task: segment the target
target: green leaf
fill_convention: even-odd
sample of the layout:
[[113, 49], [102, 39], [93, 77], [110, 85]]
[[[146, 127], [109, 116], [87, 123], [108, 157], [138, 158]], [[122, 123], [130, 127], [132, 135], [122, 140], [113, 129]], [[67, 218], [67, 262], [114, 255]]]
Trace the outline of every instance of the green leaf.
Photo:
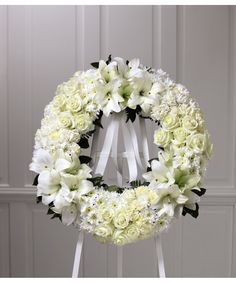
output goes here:
[[103, 176], [95, 176], [97, 177], [88, 178], [86, 179], [92, 182], [94, 186], [101, 186], [103, 181]]
[[54, 205], [53, 201], [48, 204], [49, 207], [53, 207]]
[[152, 171], [151, 167], [147, 167], [147, 172], [148, 172]]
[[36, 199], [36, 203], [38, 203], [42, 202], [42, 196], [38, 196]]
[[130, 184], [132, 188], [136, 188], [140, 186], [148, 186], [149, 184], [150, 183], [145, 181], [143, 182], [140, 180], [134, 180], [136, 181], [131, 181]]
[[131, 181], [130, 184], [132, 187], [133, 188], [135, 188], [141, 186], [142, 184], [141, 180], [133, 180], [135, 181]]
[[38, 179], [39, 175], [38, 173], [34, 179], [33, 184], [33, 186], [37, 186], [38, 184]]
[[92, 136], [95, 131], [95, 129], [90, 131], [89, 131], [84, 134], [83, 133], [81, 137], [83, 138], [87, 138], [87, 139]]
[[201, 191], [196, 190], [192, 190], [192, 192], [193, 192], [199, 196], [201, 196], [205, 194], [206, 190], [207, 189], [201, 188], [200, 189]]
[[127, 115], [126, 124], [130, 119], [133, 123], [135, 121], [136, 115], [136, 109], [132, 109], [128, 107], [125, 109]]
[[111, 53], [108, 57], [108, 60], [106, 62], [107, 66], [111, 61], [113, 59], [111, 57]]
[[89, 145], [88, 138], [82, 136], [79, 142], [78, 141], [78, 145], [82, 148], [89, 148]]
[[59, 218], [60, 222], [62, 220], [61, 217], [61, 215], [56, 213], [54, 213], [52, 217], [51, 218], [51, 219], [58, 218]]
[[195, 203], [196, 207], [195, 210], [192, 210], [186, 207], [183, 207], [182, 215], [185, 216], [186, 214], [190, 214], [192, 217], [197, 218], [199, 215], [199, 207], [198, 203]]
[[92, 65], [90, 66], [92, 66], [97, 69], [99, 68], [99, 62], [94, 62], [90, 64]]
[[88, 163], [93, 159], [89, 156], [88, 156], [83, 155], [79, 156], [79, 159], [81, 163], [89, 164]]
[[137, 105], [136, 109], [135, 110], [138, 115], [142, 110], [143, 109], [139, 106], [141, 105]]
[[47, 212], [48, 215], [51, 215], [55, 213], [50, 207]]
[[93, 122], [93, 124], [99, 127], [103, 128], [102, 124], [101, 123], [101, 119], [103, 115], [103, 111], [100, 111], [98, 116], [97, 117]]
[[117, 192], [117, 193], [122, 194], [124, 192], [125, 188], [118, 187]]

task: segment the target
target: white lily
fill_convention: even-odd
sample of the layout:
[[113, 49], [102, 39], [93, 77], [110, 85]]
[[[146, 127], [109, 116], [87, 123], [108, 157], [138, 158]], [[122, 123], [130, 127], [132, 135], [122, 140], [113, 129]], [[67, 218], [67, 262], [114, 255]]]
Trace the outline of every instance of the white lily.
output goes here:
[[100, 83], [97, 87], [97, 93], [95, 97], [94, 96], [94, 101], [98, 104], [102, 106], [104, 115], [108, 117], [109, 115], [112, 111], [116, 112], [120, 112], [121, 111], [121, 107], [118, 103], [125, 101], [119, 93], [119, 88], [121, 84], [121, 80], [114, 80], [104, 85]]
[[78, 210], [75, 204], [73, 204], [69, 206], [65, 206], [62, 210], [61, 215], [62, 213], [62, 222], [63, 224], [68, 226], [72, 224], [76, 219], [78, 214]]
[[174, 185], [175, 181], [173, 174], [174, 174], [173, 168], [169, 168], [167, 167], [159, 161], [155, 160], [154, 159], [151, 163], [151, 171], [148, 172], [143, 174], [143, 178], [149, 182], [150, 182], [150, 188], [156, 189], [157, 188], [169, 188], [173, 183]]
[[122, 78], [128, 79], [134, 76], [140, 76], [142, 70], [138, 67], [140, 67], [140, 63], [139, 59], [135, 58], [131, 60], [127, 65], [126, 61], [122, 58], [118, 57], [116, 57], [115, 56], [114, 61], [117, 62], [117, 66], [119, 74]]
[[174, 215], [176, 206], [184, 204], [188, 201], [188, 197], [187, 196], [182, 194], [178, 186], [179, 185], [172, 185], [168, 188], [161, 188], [157, 189], [157, 193], [159, 198], [160, 199], [158, 203], [157, 208], [160, 208], [159, 212], [158, 210], [158, 214], [159, 218], [161, 216], [165, 213], [169, 215], [171, 217]]
[[100, 60], [99, 63], [99, 67], [98, 69], [101, 75], [103, 80], [107, 83], [111, 82], [113, 80], [117, 79], [119, 77], [117, 65], [117, 62], [114, 61], [108, 64], [106, 64], [106, 62], [102, 60]]
[[78, 195], [76, 196], [81, 196], [85, 194], [95, 189], [94, 188], [92, 182], [89, 181], [84, 178], [80, 178], [86, 176], [83, 174], [74, 175], [68, 174], [63, 174], [62, 177], [62, 183], [61, 181], [62, 188], [65, 188], [70, 191], [74, 192], [73, 196]]
[[70, 167], [70, 162], [67, 160], [63, 158], [57, 158], [57, 155], [53, 157], [49, 152], [43, 149], [38, 149], [34, 151], [33, 161], [30, 165], [30, 170], [35, 172], [39, 174], [44, 171], [50, 171], [54, 169], [58, 172], [59, 172], [66, 169]]
[[51, 202], [54, 201], [58, 191], [60, 190], [60, 175], [57, 171], [53, 169], [52, 171], [48, 171], [46, 170], [41, 172], [38, 178], [38, 187], [37, 185], [38, 191], [38, 196], [42, 196], [42, 202], [47, 205]]
[[49, 152], [45, 150], [40, 148], [40, 149], [35, 150], [33, 154], [33, 158], [32, 160], [33, 162], [29, 165], [29, 169], [39, 174], [43, 171], [45, 170], [49, 170], [53, 169], [54, 163], [54, 161], [52, 157]]
[[139, 77], [133, 77], [130, 79], [130, 83], [133, 89], [133, 90], [128, 101], [128, 107], [135, 109], [137, 105], [140, 105], [144, 113], [148, 113], [149, 110], [154, 101], [155, 96], [151, 95], [150, 91], [152, 86], [152, 82], [151, 78], [148, 73], [143, 73], [143, 75]]

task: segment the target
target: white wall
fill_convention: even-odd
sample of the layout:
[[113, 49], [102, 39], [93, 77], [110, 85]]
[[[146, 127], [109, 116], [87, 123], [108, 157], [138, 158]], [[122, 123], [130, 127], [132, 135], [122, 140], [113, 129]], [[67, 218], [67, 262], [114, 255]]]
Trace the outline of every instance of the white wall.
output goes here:
[[[0, 245], [0, 276], [14, 276], [59, 277], [71, 275], [74, 250], [77, 234], [73, 228], [68, 229], [56, 220], [51, 220], [45, 214], [47, 209], [35, 203], [35, 191], [31, 185], [33, 176], [28, 170], [28, 165], [31, 159], [34, 134], [40, 123], [45, 105], [52, 99], [57, 85], [66, 80], [78, 69], [89, 68], [89, 63], [101, 58], [105, 58], [110, 54], [127, 58], [139, 57], [144, 64], [156, 67], [161, 67], [189, 88], [204, 112], [214, 145], [214, 157], [210, 163], [206, 183], [208, 190], [200, 205], [200, 217], [196, 220], [186, 217], [177, 221], [163, 237], [167, 272], [168, 277], [225, 277], [236, 276], [236, 208], [235, 167], [235, 99], [236, 87], [235, 83], [236, 53], [236, 8], [232, 6], [125, 6], [12, 6], [8, 7], [0, 6]], [[81, 275], [87, 277], [116, 276], [116, 249], [112, 246], [105, 246], [94, 241], [91, 236], [86, 236]], [[157, 276], [157, 265], [154, 253], [154, 242], [150, 239], [124, 248], [124, 276], [151, 277]]]

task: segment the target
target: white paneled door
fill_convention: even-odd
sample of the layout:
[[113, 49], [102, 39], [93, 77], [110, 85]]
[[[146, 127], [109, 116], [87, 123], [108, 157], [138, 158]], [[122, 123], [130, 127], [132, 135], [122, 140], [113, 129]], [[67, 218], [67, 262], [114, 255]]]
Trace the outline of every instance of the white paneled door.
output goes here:
[[[39, 127], [45, 105], [51, 100], [59, 83], [67, 80], [76, 70], [89, 68], [89, 63], [101, 58], [106, 59], [109, 54], [130, 59], [138, 56], [145, 65], [163, 69], [176, 80], [186, 85], [200, 105], [205, 115], [214, 146], [214, 156], [209, 165], [205, 182], [207, 194], [200, 203], [200, 215], [197, 220], [186, 217], [177, 220], [174, 224], [163, 236], [163, 244], [167, 277], [236, 277], [236, 204], [235, 169], [236, 145], [235, 141], [236, 81], [236, 7], [232, 6], [0, 6], [0, 277], [71, 277], [77, 233], [76, 229], [64, 227], [58, 220], [50, 220], [46, 213], [46, 208], [35, 203], [35, 190], [32, 186], [33, 175], [27, 169], [31, 160], [35, 130]], [[84, 277], [116, 277], [116, 247], [97, 243], [91, 236], [86, 235], [80, 275]], [[157, 263], [154, 251], [154, 240], [150, 239], [124, 247], [124, 277], [158, 277]]]

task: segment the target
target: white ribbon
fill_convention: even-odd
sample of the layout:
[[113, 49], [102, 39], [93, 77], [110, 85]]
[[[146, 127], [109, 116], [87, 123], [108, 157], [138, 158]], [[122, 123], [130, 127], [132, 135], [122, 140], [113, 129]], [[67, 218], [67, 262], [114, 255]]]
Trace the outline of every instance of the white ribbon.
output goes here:
[[146, 166], [148, 167], [149, 165], [148, 161], [150, 160], [149, 155], [148, 143], [147, 136], [145, 120], [144, 118], [141, 118], [139, 119], [140, 123], [140, 127], [142, 139], [143, 151], [144, 158]]
[[137, 164], [135, 158], [135, 156], [132, 144], [131, 139], [130, 133], [125, 122], [125, 115], [123, 114], [121, 118], [121, 124], [123, 137], [125, 149], [126, 150], [128, 167], [129, 171], [129, 182], [130, 182], [137, 179], [138, 172], [137, 168]]
[[119, 123], [117, 129], [114, 133], [113, 141], [112, 146], [112, 155], [113, 161], [115, 165], [117, 172], [117, 180], [118, 186], [122, 187], [123, 183], [122, 170], [122, 159], [118, 157], [117, 158], [118, 147], [118, 143]]
[[138, 145], [137, 137], [136, 132], [134, 128], [133, 123], [130, 123], [127, 125], [129, 128], [131, 136], [131, 140], [133, 147], [134, 152], [136, 160], [141, 170], [144, 171], [145, 166], [142, 163], [140, 156]]
[[159, 272], [159, 276], [160, 278], [164, 278], [166, 277], [165, 272], [164, 260], [163, 255], [162, 248], [161, 239], [160, 235], [157, 235], [155, 238], [155, 242], [157, 258], [158, 268]]
[[83, 231], [79, 231], [78, 241], [77, 241], [75, 254], [74, 259], [73, 269], [72, 273], [72, 277], [74, 278], [78, 277], [80, 264], [82, 249], [83, 247], [84, 233]]
[[114, 137], [116, 131], [117, 133], [118, 131], [119, 125], [119, 121], [116, 115], [115, 115], [110, 119], [112, 119], [108, 126], [102, 150], [100, 154], [99, 160], [95, 171], [95, 174], [98, 174], [103, 175], [103, 174], [105, 170], [106, 166], [110, 153]]

